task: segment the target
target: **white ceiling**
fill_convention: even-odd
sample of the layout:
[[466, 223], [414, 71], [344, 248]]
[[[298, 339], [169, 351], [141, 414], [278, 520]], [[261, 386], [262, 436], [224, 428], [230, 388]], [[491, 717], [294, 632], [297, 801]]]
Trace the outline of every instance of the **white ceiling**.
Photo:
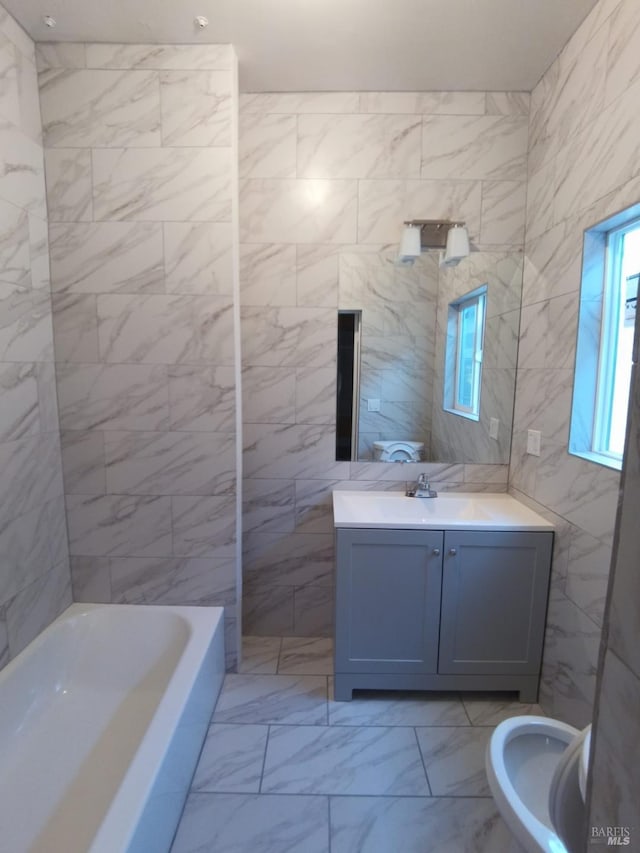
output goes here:
[[[369, 90], [531, 90], [574, 31], [595, 4], [596, 0], [161, 0], [159, 0], [1, 0], [35, 40], [174, 43], [234, 43], [239, 56], [242, 91]], [[209, 17], [210, 27], [199, 32], [192, 21], [197, 14]], [[45, 27], [42, 16], [53, 15], [59, 24], [53, 31]]]

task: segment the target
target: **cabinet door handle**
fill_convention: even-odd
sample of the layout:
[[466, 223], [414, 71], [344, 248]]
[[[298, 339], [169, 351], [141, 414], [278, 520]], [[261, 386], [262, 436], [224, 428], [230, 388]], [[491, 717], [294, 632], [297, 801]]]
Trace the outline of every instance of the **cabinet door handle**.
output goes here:
[[455, 548], [450, 548], [449, 551], [449, 555], [454, 556], [457, 554], [457, 549]]
[[439, 548], [434, 548], [432, 552], [433, 555], [436, 556], [440, 556], [441, 552]]

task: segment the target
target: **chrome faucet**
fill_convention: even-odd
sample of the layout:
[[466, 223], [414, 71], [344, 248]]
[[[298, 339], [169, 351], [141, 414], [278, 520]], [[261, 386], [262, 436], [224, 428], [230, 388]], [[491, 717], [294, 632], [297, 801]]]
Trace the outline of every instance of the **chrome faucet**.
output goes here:
[[406, 493], [406, 497], [427, 498], [437, 498], [437, 492], [431, 489], [426, 475], [424, 472], [419, 475], [417, 482], [411, 486], [407, 486]]

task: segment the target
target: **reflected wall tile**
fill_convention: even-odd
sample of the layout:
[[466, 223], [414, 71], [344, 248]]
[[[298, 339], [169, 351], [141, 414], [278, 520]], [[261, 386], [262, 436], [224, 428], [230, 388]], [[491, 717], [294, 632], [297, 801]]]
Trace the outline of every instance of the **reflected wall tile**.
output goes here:
[[530, 107], [530, 92], [486, 92], [486, 114], [491, 115], [521, 115], [528, 116]]
[[233, 560], [212, 558], [173, 559], [112, 557], [110, 561], [110, 570], [112, 597], [114, 603], [170, 605], [222, 605], [235, 603], [235, 569]]
[[270, 587], [246, 590], [243, 595], [243, 624], [246, 631], [263, 636], [276, 636], [291, 635], [293, 630], [293, 587]]
[[59, 364], [57, 368], [58, 390], [61, 429], [67, 430], [114, 429], [166, 429], [169, 423], [169, 403], [167, 385], [167, 368], [162, 366], [144, 365], [89, 365]]
[[52, 290], [58, 292], [95, 293], [135, 293], [164, 292], [164, 278], [162, 228], [158, 223], [132, 223], [106, 222], [95, 223], [52, 224], [50, 231]]
[[65, 42], [60, 43], [52, 42], [46, 43], [44, 42], [36, 44], [35, 52], [36, 60], [36, 66], [38, 71], [45, 71], [54, 68], [82, 68], [86, 67], [86, 53], [84, 44]]
[[231, 296], [233, 287], [231, 241], [231, 225], [227, 223], [191, 223], [165, 222], [163, 226], [164, 236], [164, 257], [166, 277], [166, 288], [168, 293], [194, 293]]
[[72, 603], [71, 585], [68, 564], [64, 563], [53, 567], [43, 578], [37, 580], [13, 598], [6, 607], [7, 624], [10, 653], [13, 658], [25, 647], [54, 619]]
[[9, 661], [9, 654], [8, 635], [6, 619], [6, 610], [4, 607], [0, 607], [0, 668], [3, 668]]
[[298, 115], [297, 176], [304, 178], [419, 178], [420, 172], [422, 122], [420, 117], [396, 115], [369, 115], [328, 116], [324, 115]]
[[398, 244], [403, 220], [423, 217], [426, 209], [434, 219], [465, 220], [471, 237], [477, 239], [480, 231], [481, 197], [481, 183], [477, 181], [457, 180], [360, 180], [358, 192], [358, 243], [391, 243]]
[[44, 169], [41, 145], [5, 119], [0, 119], [0, 198], [44, 219], [46, 215], [45, 187], [43, 178]]
[[181, 69], [221, 70], [230, 68], [232, 56], [232, 46], [227, 44], [185, 45], [178, 44], [173, 45], [115, 44], [88, 43], [86, 47], [86, 63], [88, 68], [106, 68], [129, 69], [141, 68], [162, 70]]
[[485, 111], [485, 92], [469, 92], [437, 91], [435, 92], [360, 92], [359, 97], [359, 111], [363, 113], [403, 114], [482, 115]]
[[422, 179], [482, 179], [522, 181], [526, 179], [528, 132], [528, 120], [526, 116], [485, 116], [471, 117], [449, 116], [428, 116], [423, 119]]
[[270, 115], [247, 112], [242, 110], [239, 117], [239, 173], [241, 178], [296, 178], [297, 150], [297, 115], [276, 114]]
[[278, 113], [290, 114], [317, 113], [329, 114], [352, 113], [357, 112], [358, 106], [358, 94], [354, 92], [295, 92], [293, 93], [270, 93], [242, 94], [240, 98], [241, 113], [273, 114]]
[[333, 425], [335, 421], [336, 391], [336, 368], [300, 368], [296, 370], [295, 393], [295, 421], [299, 424], [322, 424]]
[[32, 285], [31, 276], [30, 243], [29, 234], [29, 218], [27, 212], [0, 199], [0, 281], [7, 284], [29, 289]]
[[231, 74], [227, 71], [163, 71], [160, 75], [160, 98], [162, 118], [162, 142], [164, 147], [175, 146], [205, 147], [212, 146], [231, 146]]
[[480, 235], [481, 242], [488, 244], [505, 244], [517, 246], [522, 244], [524, 240], [525, 218], [525, 207], [527, 191], [527, 185], [523, 182], [499, 181], [484, 181], [482, 191], [482, 221]]
[[322, 244], [296, 245], [296, 289], [297, 297], [296, 301], [298, 306], [335, 307], [338, 301], [338, 276], [339, 256], [337, 248]]
[[243, 418], [245, 423], [274, 423], [283, 424], [296, 422], [296, 370], [292, 367], [277, 368], [269, 367], [245, 367], [242, 372], [243, 398]]
[[109, 559], [97, 557], [71, 557], [70, 563], [73, 597], [74, 602], [103, 603], [109, 604], [112, 602], [111, 583], [109, 569]]
[[289, 425], [247, 424], [244, 430], [244, 472], [246, 477], [295, 479], [299, 478], [314, 479], [347, 479], [349, 475], [349, 462], [335, 462], [335, 431], [324, 426], [310, 425]]
[[243, 325], [243, 361], [245, 365], [268, 367], [298, 366], [323, 368], [335, 363], [337, 329], [334, 311], [330, 309], [297, 307], [267, 308], [243, 306], [241, 310], [241, 321]]
[[282, 532], [278, 533], [271, 533], [262, 530], [250, 532], [244, 536], [243, 554], [245, 577], [248, 591], [256, 588], [288, 586], [306, 587], [307, 586], [332, 588], [334, 569], [334, 545], [332, 533], [308, 534]]
[[240, 182], [240, 239], [244, 242], [276, 243], [281, 242], [304, 243], [322, 242], [333, 243], [354, 243], [356, 238], [357, 198], [357, 182], [352, 180], [245, 179]]
[[52, 296], [53, 324], [55, 343], [55, 354], [57, 362], [98, 362], [98, 333], [96, 297], [92, 295], [59, 293]]
[[53, 361], [53, 334], [51, 318], [50, 296], [46, 290], [26, 290], [18, 286], [0, 283], [0, 361], [28, 362], [33, 361]]
[[289, 244], [268, 244], [264, 245], [242, 244], [240, 248], [240, 288], [242, 305], [265, 306], [296, 306], [296, 246]]
[[169, 367], [169, 391], [170, 429], [208, 432], [235, 433], [235, 383], [234, 368], [230, 366], [215, 367], [192, 365], [174, 365]]
[[117, 495], [95, 496], [68, 495], [66, 499], [70, 549], [71, 555], [101, 556], [116, 555], [132, 555], [161, 557], [171, 552], [171, 515], [170, 498], [166, 496], [137, 496]]
[[39, 90], [45, 146], [49, 148], [60, 147], [94, 147], [115, 146], [146, 147], [160, 144], [160, 102], [157, 74], [149, 71], [131, 71], [72, 69], [51, 69], [39, 74]]
[[27, 363], [0, 363], [0, 398], [2, 402], [0, 409], [0, 442], [12, 441], [40, 432], [39, 401], [36, 365]]
[[334, 590], [328, 587], [305, 586], [307, 587], [296, 587], [294, 593], [294, 635], [299, 636], [327, 637], [333, 635], [334, 597]]
[[178, 556], [223, 557], [235, 557], [235, 497], [199, 496], [190, 496], [175, 495], [171, 497], [173, 536], [173, 553]]
[[243, 530], [245, 534], [245, 541], [248, 546], [252, 540], [248, 537], [256, 532], [277, 533], [292, 533], [295, 528], [294, 511], [295, 507], [294, 480], [272, 479], [245, 479], [243, 489]]
[[190, 295], [150, 296], [100, 295], [98, 299], [98, 327], [100, 358], [107, 362], [141, 362], [161, 364], [192, 363], [206, 362], [221, 365], [233, 365], [233, 313], [229, 299], [225, 297]]
[[44, 152], [46, 176], [46, 193], [48, 212], [50, 222], [72, 222], [91, 221], [93, 213], [91, 163], [91, 154], [90, 150], [74, 149], [48, 149]]
[[115, 148], [111, 149], [93, 149], [93, 190], [94, 216], [96, 220], [181, 221], [230, 221], [231, 213], [230, 149], [218, 148], [198, 149], [160, 148], [143, 150]]
[[95, 430], [68, 430], [61, 433], [61, 445], [65, 490], [65, 494], [104, 494], [106, 490], [106, 482], [104, 440], [104, 432]]
[[205, 495], [232, 493], [235, 485], [234, 436], [226, 434], [175, 432], [107, 431], [105, 435], [105, 450], [107, 490], [111, 494], [160, 495]]

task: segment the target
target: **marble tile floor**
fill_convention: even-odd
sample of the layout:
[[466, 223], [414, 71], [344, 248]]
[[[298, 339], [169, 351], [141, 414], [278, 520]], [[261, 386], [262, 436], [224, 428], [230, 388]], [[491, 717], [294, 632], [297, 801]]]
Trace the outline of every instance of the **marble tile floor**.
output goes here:
[[518, 704], [514, 694], [467, 694], [360, 692], [348, 703], [333, 700], [332, 641], [325, 638], [244, 637], [241, 671], [226, 675], [171, 853], [431, 853], [523, 853], [496, 811], [484, 773], [484, 752], [493, 728], [502, 720], [518, 714], [543, 713], [539, 706]]

